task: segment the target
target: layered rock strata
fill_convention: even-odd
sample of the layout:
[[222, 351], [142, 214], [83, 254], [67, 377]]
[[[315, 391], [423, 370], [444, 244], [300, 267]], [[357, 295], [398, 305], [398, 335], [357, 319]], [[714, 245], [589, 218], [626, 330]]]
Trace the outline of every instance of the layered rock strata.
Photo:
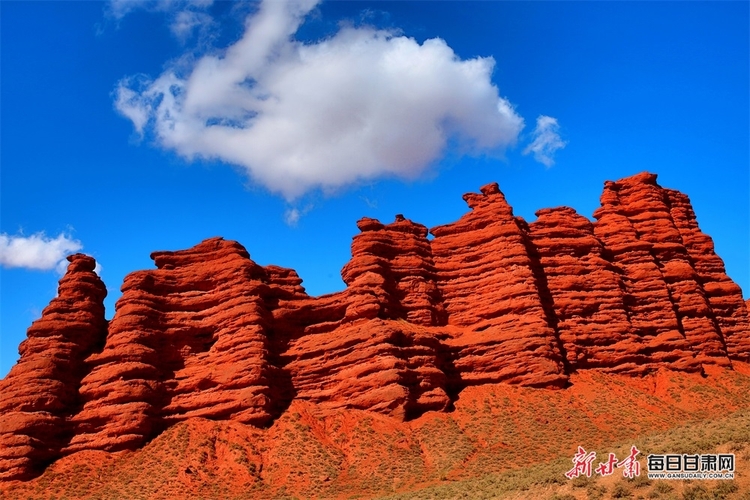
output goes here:
[[622, 372], [642, 373], [652, 364], [649, 355], [643, 352], [642, 340], [635, 334], [626, 304], [622, 271], [606, 258], [605, 249], [601, 241], [595, 237], [593, 224], [569, 207], [537, 210], [537, 220], [529, 225], [530, 238], [539, 255], [552, 301], [558, 336], [566, 354], [566, 360], [572, 369], [598, 368]]
[[268, 323], [272, 319], [266, 303], [269, 286], [267, 272], [252, 261], [244, 248], [238, 243], [214, 238], [185, 251], [152, 253], [157, 270], [133, 272], [126, 277], [109, 330], [105, 348], [88, 359], [91, 370], [83, 379], [79, 391], [85, 406], [72, 420], [77, 433], [66, 450], [101, 449], [112, 451], [139, 446], [169, 423], [192, 417], [235, 420], [244, 423], [260, 425], [270, 420], [269, 375], [274, 371], [268, 360]]
[[23, 479], [31, 476], [40, 467], [58, 458], [74, 432], [70, 419], [79, 409], [81, 402], [78, 387], [88, 368], [84, 360], [103, 345], [107, 332], [103, 301], [107, 293], [105, 285], [94, 272], [96, 261], [92, 258], [82, 254], [68, 256], [69, 265], [66, 273], [59, 283], [58, 294], [43, 311], [41, 318], [35, 321], [28, 330], [26, 339], [19, 346], [20, 360], [0, 383], [0, 479]]
[[349, 316], [378, 317], [385, 319], [403, 319], [417, 325], [432, 326], [444, 323], [445, 312], [437, 285], [437, 277], [430, 244], [427, 238], [428, 229], [397, 214], [395, 222], [385, 225], [374, 219], [363, 218], [357, 224], [362, 233], [354, 237], [352, 245], [352, 260], [342, 269], [342, 277], [353, 296], [361, 296], [363, 304], [372, 305], [354, 307]]
[[[707, 299], [672, 213], [667, 192], [656, 184], [656, 175], [645, 173], [605, 185], [605, 193], [602, 197], [602, 207], [595, 218], [608, 211], [619, 215], [623, 223], [633, 230], [647, 255], [640, 263], [658, 271], [653, 275], [662, 283], [661, 288], [667, 301], [660, 305], [662, 314], [673, 335], [676, 327], [677, 334], [685, 339], [695, 353], [698, 361], [704, 363], [728, 364], [726, 348]], [[608, 221], [600, 219], [598, 226], [605, 226]]]
[[264, 426], [280, 415], [293, 400], [306, 400], [325, 408], [357, 408], [408, 420], [426, 411], [444, 411], [467, 385], [501, 383], [563, 389], [571, 372], [592, 369], [637, 375], [661, 368], [695, 372], [708, 363], [731, 368], [731, 360], [750, 360], [749, 310], [738, 286], [727, 276], [710, 238], [700, 231], [687, 195], [658, 186], [655, 175], [645, 173], [606, 184], [594, 223], [567, 207], [540, 210], [531, 224], [516, 216], [496, 183], [464, 196], [471, 210], [457, 221], [431, 229], [400, 216], [390, 225], [366, 217], [357, 223], [360, 233], [352, 241], [352, 260], [342, 268], [345, 291], [318, 297], [308, 297], [297, 274], [289, 268], [256, 265], [241, 244], [213, 237], [188, 250], [152, 253], [157, 268], [128, 274], [113, 319], [107, 324], [102, 303], [106, 292], [89, 257], [76, 255], [60, 285], [60, 293], [30, 329], [18, 363], [0, 385], [0, 479], [25, 478], [62, 454], [85, 450], [135, 449], [174, 423], [194, 416]]
[[684, 245], [697, 282], [708, 304], [702, 311], [707, 311], [707, 317], [713, 320], [715, 329], [723, 339], [726, 352], [730, 358], [750, 362], [750, 317], [747, 302], [743, 301], [741, 288], [727, 276], [723, 262], [715, 252], [712, 239], [700, 231], [694, 211], [687, 195], [671, 189], [664, 189], [671, 216], [680, 234], [681, 240]]
[[554, 330], [548, 319], [535, 270], [538, 266], [530, 252], [528, 237], [497, 185], [491, 184], [481, 188], [481, 194], [470, 193], [463, 197], [472, 210], [454, 223], [432, 228], [434, 238], [431, 243], [439, 285], [449, 324], [460, 328], [460, 332], [449, 339], [448, 343], [455, 352], [455, 368], [464, 384], [504, 382], [538, 386], [563, 386], [567, 380]]

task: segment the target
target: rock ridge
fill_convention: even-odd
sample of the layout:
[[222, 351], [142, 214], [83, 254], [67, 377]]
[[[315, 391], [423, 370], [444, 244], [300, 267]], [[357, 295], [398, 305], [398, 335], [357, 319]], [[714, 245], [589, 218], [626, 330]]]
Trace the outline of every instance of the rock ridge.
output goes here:
[[61, 456], [85, 450], [115, 451], [138, 448], [173, 424], [194, 417], [267, 427], [296, 399], [322, 408], [370, 410], [403, 420], [415, 418], [427, 411], [448, 411], [464, 387], [498, 383], [564, 390], [572, 373], [591, 369], [639, 377], [662, 368], [700, 373], [707, 364], [730, 368], [733, 360], [750, 361], [750, 321], [740, 288], [729, 278], [709, 236], [701, 232], [688, 196], [657, 184], [655, 175], [646, 172], [616, 181], [606, 181], [594, 222], [566, 207], [540, 209], [531, 223], [515, 215], [496, 182], [463, 196], [470, 210], [456, 221], [430, 229], [399, 214], [390, 225], [365, 217], [356, 223], [361, 232], [352, 238], [352, 259], [341, 269], [346, 290], [318, 297], [308, 296], [295, 270], [256, 264], [241, 243], [211, 237], [188, 250], [152, 252], [156, 268], [127, 275], [111, 322], [104, 319], [105, 286], [94, 272], [93, 258], [74, 254], [57, 296], [33, 325], [19, 349], [22, 358], [0, 385], [0, 479], [28, 479]]

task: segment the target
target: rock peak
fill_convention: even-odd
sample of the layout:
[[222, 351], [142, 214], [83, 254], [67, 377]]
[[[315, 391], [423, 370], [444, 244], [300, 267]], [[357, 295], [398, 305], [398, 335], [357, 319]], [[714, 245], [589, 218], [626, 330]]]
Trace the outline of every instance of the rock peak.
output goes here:
[[480, 188], [480, 192], [486, 196], [501, 194], [498, 182], [493, 182], [485, 185]]
[[19, 347], [20, 360], [0, 383], [0, 479], [23, 479], [33, 476], [40, 466], [61, 457], [63, 447], [75, 432], [71, 420], [81, 403], [77, 388], [89, 368], [84, 360], [104, 344], [107, 331], [103, 301], [107, 294], [106, 286], [94, 272], [96, 262], [92, 257], [82, 254], [75, 254], [67, 257], [70, 263], [66, 273], [59, 282], [58, 294], [43, 311], [41, 317], [28, 328], [27, 338]]
[[622, 185], [644, 184], [653, 185], [657, 185], [657, 174], [652, 173], [645, 171], [616, 181], [617, 184]]
[[93, 257], [80, 253], [76, 253], [68, 256], [66, 258], [70, 263], [67, 269], [67, 273], [80, 272], [93, 272], [96, 267], [96, 261]]
[[472, 209], [489, 205], [495, 205], [498, 207], [502, 207], [512, 211], [505, 198], [504, 194], [500, 191], [498, 183], [494, 182], [485, 185], [480, 188], [480, 193], [467, 193], [463, 195], [463, 199], [467, 202], [468, 206]]

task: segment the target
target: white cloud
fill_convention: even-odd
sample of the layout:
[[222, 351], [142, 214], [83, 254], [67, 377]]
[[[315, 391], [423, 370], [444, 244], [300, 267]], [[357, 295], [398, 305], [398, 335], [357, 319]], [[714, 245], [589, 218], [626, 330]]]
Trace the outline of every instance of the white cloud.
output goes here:
[[204, 31], [214, 24], [213, 18], [204, 11], [213, 4], [213, 0], [111, 0], [108, 5], [108, 14], [119, 21], [133, 11], [142, 10], [165, 13], [171, 20], [170, 31], [183, 43], [192, 36], [195, 31]]
[[533, 153], [534, 159], [548, 167], [554, 166], [554, 155], [557, 150], [565, 147], [566, 143], [561, 138], [559, 134], [559, 126], [556, 119], [548, 116], [541, 115], [537, 118], [536, 127], [533, 133], [533, 140], [525, 149], [523, 153], [526, 154]]
[[122, 115], [131, 120], [137, 132], [142, 135], [145, 127], [149, 119], [149, 115], [147, 109], [143, 106], [143, 102], [140, 95], [128, 88], [120, 88], [117, 93], [115, 103], [115, 107]]
[[204, 29], [213, 24], [213, 19], [206, 13], [189, 10], [183, 10], [176, 14], [170, 26], [170, 29], [175, 37], [184, 43], [189, 38], [192, 36], [194, 31], [200, 29]]
[[292, 208], [286, 210], [284, 218], [286, 224], [293, 227], [297, 225], [301, 215], [299, 210], [296, 208]]
[[108, 5], [110, 14], [117, 19], [120, 19], [129, 13], [137, 9], [146, 8], [149, 4], [156, 3], [148, 0], [111, 0]]
[[133, 123], [137, 131], [153, 134], [157, 144], [188, 159], [216, 159], [243, 167], [251, 178], [291, 201], [312, 188], [333, 189], [362, 180], [388, 176], [415, 178], [440, 159], [450, 140], [469, 154], [498, 154], [516, 142], [524, 122], [490, 80], [495, 61], [490, 57], [461, 60], [442, 39], [430, 39], [422, 43], [391, 32], [366, 28], [344, 27], [333, 36], [315, 43], [302, 43], [292, 38], [306, 15], [315, 7], [317, 0], [263, 1], [256, 13], [247, 17], [244, 36], [220, 54], [210, 54], [185, 65], [186, 57], [156, 78], [137, 86], [135, 77], [121, 81], [115, 92], [115, 108]]
[[60, 269], [59, 265], [64, 264], [63, 271], [67, 265], [66, 256], [83, 248], [81, 242], [70, 238], [63, 233], [53, 239], [41, 232], [27, 237], [23, 236], [10, 236], [4, 233], [0, 233], [0, 266], [11, 268], [20, 268], [44, 270]]
[[291, 227], [296, 227], [301, 217], [305, 215], [312, 210], [313, 206], [312, 204], [309, 204], [304, 207], [301, 210], [295, 207], [289, 208], [285, 211], [284, 220], [287, 225]]

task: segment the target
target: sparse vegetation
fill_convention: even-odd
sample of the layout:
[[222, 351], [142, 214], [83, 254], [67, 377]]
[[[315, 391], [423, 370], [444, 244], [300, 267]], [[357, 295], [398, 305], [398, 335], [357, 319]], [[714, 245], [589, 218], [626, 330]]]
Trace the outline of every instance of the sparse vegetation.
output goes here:
[[708, 488], [702, 484], [698, 484], [696, 485], [692, 485], [685, 488], [682, 494], [683, 500], [713, 500], [713, 495], [710, 494]]
[[[63, 467], [53, 467], [35, 481], [0, 488], [0, 499], [38, 499], [124, 500], [181, 498], [189, 491], [190, 498], [244, 500], [260, 498], [374, 498], [381, 494], [393, 499], [510, 498], [514, 499], [639, 500], [750, 500], [747, 477], [733, 481], [649, 481], [644, 474], [626, 481], [618, 469], [613, 476], [567, 479], [563, 473], [570, 469], [573, 445], [579, 443], [597, 454], [597, 464], [611, 452], [622, 459], [636, 443], [643, 469], [648, 453], [727, 451], [735, 452], [740, 462], [750, 451], [750, 410], [742, 410], [718, 420], [690, 421], [688, 412], [666, 405], [649, 394], [603, 394], [550, 393], [517, 387], [497, 386], [495, 395], [479, 391], [474, 399], [464, 397], [453, 414], [438, 414], [406, 426], [374, 414], [339, 415], [323, 420], [304, 411], [291, 410], [269, 429], [198, 420], [179, 423], [148, 444], [143, 450], [106, 456], [101, 463], [75, 460]], [[619, 414], [622, 424], [606, 434], [592, 422], [594, 417], [610, 423], [612, 414]], [[745, 405], [750, 382], [738, 379], [737, 405]], [[630, 390], [618, 378], [609, 390]], [[686, 391], [683, 400], [691, 395], [703, 396], [705, 391]], [[658, 431], [682, 421], [682, 426]], [[610, 379], [598, 373], [602, 384]]]
[[587, 500], [601, 500], [604, 496], [607, 490], [604, 486], [595, 484], [589, 484], [586, 489], [587, 496]]
[[657, 481], [654, 486], [649, 492], [647, 496], [649, 498], [661, 498], [670, 493], [674, 491], [674, 487], [668, 482], [664, 481]]

